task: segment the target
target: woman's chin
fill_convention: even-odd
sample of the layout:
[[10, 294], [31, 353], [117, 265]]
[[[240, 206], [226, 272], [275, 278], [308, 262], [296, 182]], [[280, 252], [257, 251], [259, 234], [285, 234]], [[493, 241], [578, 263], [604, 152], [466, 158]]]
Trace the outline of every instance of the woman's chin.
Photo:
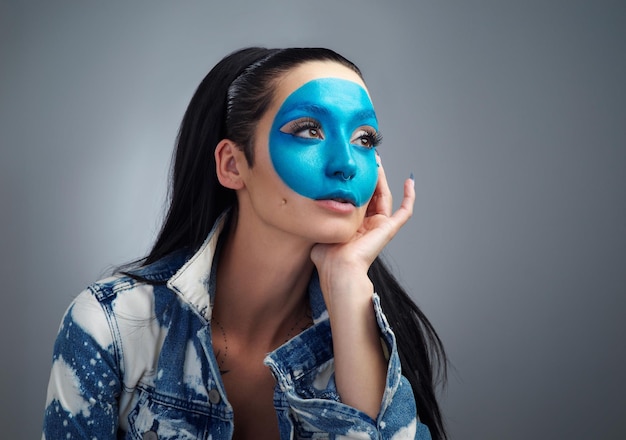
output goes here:
[[363, 221], [364, 211], [358, 208], [349, 216], [341, 216], [332, 218], [326, 217], [320, 220], [315, 227], [311, 228], [310, 233], [315, 236], [315, 242], [327, 244], [337, 244], [349, 242], [355, 237]]
[[330, 232], [324, 234], [320, 234], [316, 242], [322, 244], [341, 244], [346, 243], [353, 239], [356, 233], [356, 229], [349, 229], [351, 230], [342, 231], [334, 230]]

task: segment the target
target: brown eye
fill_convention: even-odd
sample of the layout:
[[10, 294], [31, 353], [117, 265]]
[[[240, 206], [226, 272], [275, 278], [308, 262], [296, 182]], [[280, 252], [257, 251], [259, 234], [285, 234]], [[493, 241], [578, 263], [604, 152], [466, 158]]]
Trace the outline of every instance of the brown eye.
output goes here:
[[381, 138], [380, 134], [374, 130], [364, 129], [360, 129], [356, 131], [352, 144], [360, 146], [364, 148], [373, 148], [377, 146], [380, 142]]
[[281, 131], [304, 139], [323, 139], [324, 137], [321, 125], [317, 120], [310, 118], [302, 118], [285, 124], [281, 129]]
[[[310, 128], [302, 130], [300, 133], [296, 133], [303, 137], [318, 138], [319, 136], [319, 130], [316, 128]], [[306, 131], [306, 135], [305, 133]]]
[[368, 137], [361, 137], [360, 139], [361, 145], [365, 147], [369, 147], [373, 146], [372, 140]]

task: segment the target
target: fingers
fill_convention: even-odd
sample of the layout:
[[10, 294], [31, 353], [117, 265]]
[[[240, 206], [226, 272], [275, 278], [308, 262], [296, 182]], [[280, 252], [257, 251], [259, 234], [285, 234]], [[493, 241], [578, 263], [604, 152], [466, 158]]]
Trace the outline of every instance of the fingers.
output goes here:
[[388, 219], [388, 221], [385, 226], [387, 228], [387, 233], [390, 241], [396, 234], [399, 230], [410, 218], [413, 214], [415, 195], [414, 182], [413, 178], [407, 178], [404, 183], [404, 196], [400, 206]]
[[405, 179], [404, 186], [404, 195], [400, 207], [390, 216], [386, 216], [386, 220], [382, 221], [376, 222], [376, 228], [370, 232], [378, 231], [374, 235], [378, 236], [381, 241], [381, 250], [398, 232], [403, 225], [409, 220], [413, 213], [415, 198], [414, 178]]
[[404, 196], [401, 204], [398, 210], [391, 216], [395, 218], [400, 221], [402, 226], [413, 214], [414, 205], [415, 199], [415, 183], [413, 177], [407, 178], [404, 183]]

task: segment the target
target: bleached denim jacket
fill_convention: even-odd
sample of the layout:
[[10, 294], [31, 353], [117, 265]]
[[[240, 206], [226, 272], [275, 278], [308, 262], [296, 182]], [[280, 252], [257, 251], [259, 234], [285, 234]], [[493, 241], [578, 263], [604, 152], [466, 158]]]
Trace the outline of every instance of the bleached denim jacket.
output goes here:
[[[43, 438], [50, 440], [67, 439], [213, 439], [231, 439], [233, 432], [233, 410], [228, 401], [213, 351], [210, 324], [215, 282], [215, 258], [219, 235], [225, 224], [222, 217], [198, 251], [190, 257], [189, 252], [179, 251], [133, 273], [149, 282], [138, 281], [132, 277], [118, 275], [93, 284], [75, 298], [64, 316], [54, 348], [53, 363], [47, 395]], [[383, 341], [389, 352], [386, 386], [379, 414], [375, 420], [364, 413], [342, 403], [335, 386], [331, 331], [318, 279], [314, 274], [309, 287], [309, 295], [314, 325], [266, 356], [265, 360], [276, 380], [274, 399], [281, 439], [430, 439], [428, 428], [419, 422], [411, 386], [401, 373], [395, 338], [381, 309], [378, 297], [374, 295], [373, 302]]]

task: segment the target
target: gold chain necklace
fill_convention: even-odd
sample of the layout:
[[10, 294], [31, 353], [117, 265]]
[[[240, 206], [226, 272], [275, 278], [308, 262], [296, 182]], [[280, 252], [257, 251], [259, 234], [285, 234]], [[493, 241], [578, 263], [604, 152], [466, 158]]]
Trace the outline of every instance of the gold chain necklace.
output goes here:
[[[219, 370], [221, 375], [228, 373], [230, 369], [223, 369], [228, 355], [228, 339], [224, 328], [220, 321], [214, 317], [210, 321], [215, 323], [220, 330], [224, 344], [224, 354], [220, 348], [215, 354], [216, 360], [218, 360]], [[293, 332], [300, 326], [301, 322], [306, 325], [301, 326], [299, 333], [312, 325], [312, 318], [308, 303], [303, 312], [287, 333], [285, 338], [283, 344], [297, 334]]]

